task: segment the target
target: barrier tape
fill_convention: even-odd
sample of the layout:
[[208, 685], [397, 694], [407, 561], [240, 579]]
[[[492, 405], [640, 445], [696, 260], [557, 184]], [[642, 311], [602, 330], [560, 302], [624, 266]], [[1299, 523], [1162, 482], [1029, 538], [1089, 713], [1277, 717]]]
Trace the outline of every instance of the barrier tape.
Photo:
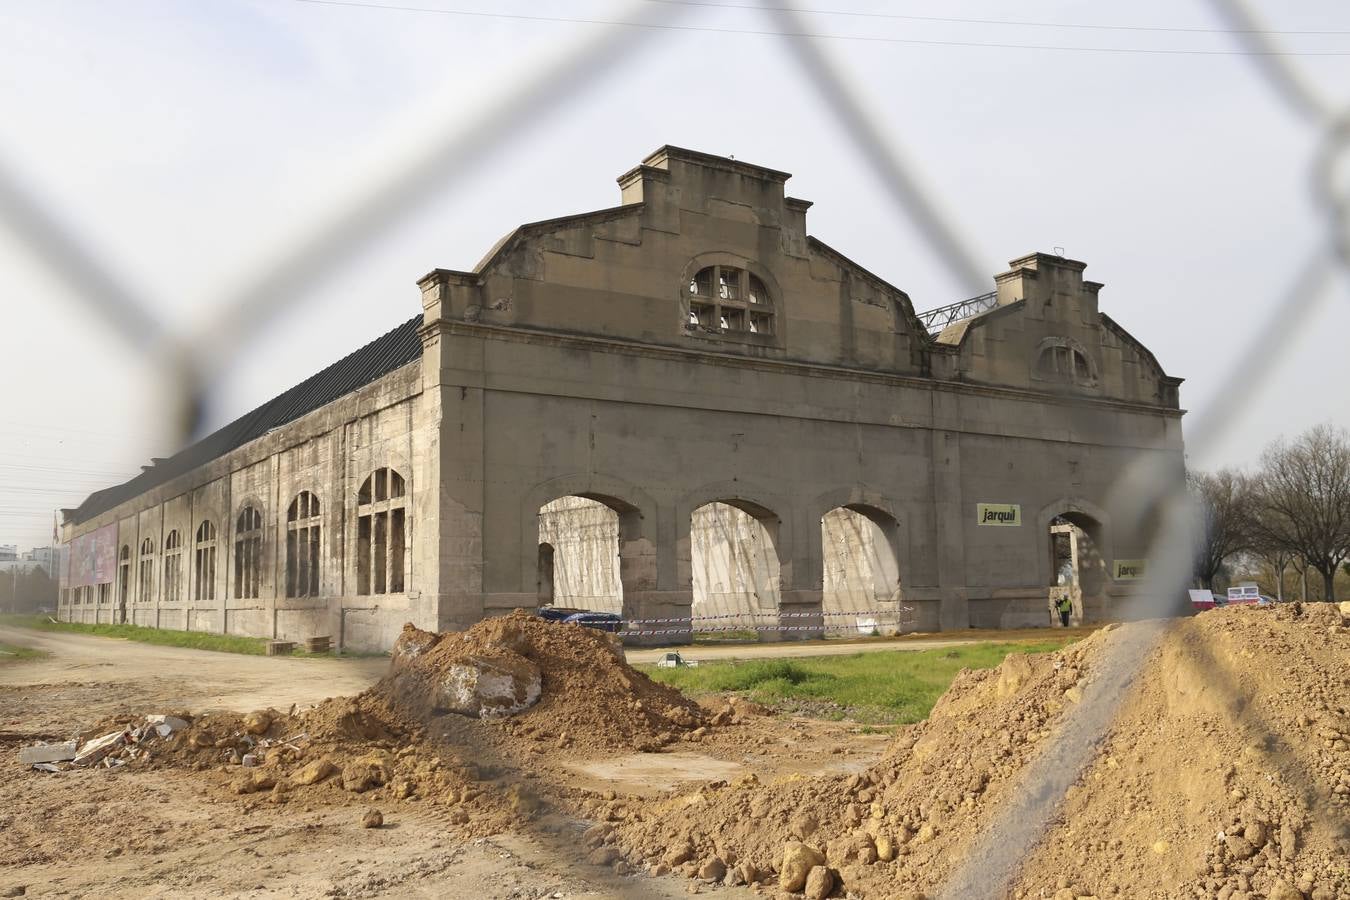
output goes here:
[[705, 621], [737, 620], [751, 618], [772, 618], [781, 619], [804, 618], [898, 616], [916, 611], [911, 607], [901, 607], [897, 609], [878, 610], [786, 612], [740, 613], [706, 616], [697, 616], [641, 619], [624, 619], [624, 625], [632, 625], [691, 623]]
[[752, 631], [761, 632], [786, 632], [807, 631], [854, 630], [856, 626], [841, 624], [822, 624], [818, 625], [742, 625], [724, 626], [655, 629], [625, 630], [619, 633], [623, 636], [652, 636], [686, 634], [705, 634], [723, 632]]

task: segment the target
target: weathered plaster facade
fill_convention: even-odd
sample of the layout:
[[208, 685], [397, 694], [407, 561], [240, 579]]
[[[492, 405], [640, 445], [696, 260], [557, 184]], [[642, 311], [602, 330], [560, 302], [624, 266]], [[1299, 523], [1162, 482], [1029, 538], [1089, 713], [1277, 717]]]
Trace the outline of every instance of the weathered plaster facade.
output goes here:
[[[886, 559], [875, 595], [891, 602], [890, 574], [924, 629], [1048, 623], [1052, 521], [1066, 513], [1087, 529], [1105, 561], [1144, 557], [1149, 535], [1111, 490], [1141, 459], [1182, 478], [1182, 437], [1176, 385], [1142, 346], [1096, 308], [1099, 285], [1082, 281], [1083, 264], [1041, 254], [1024, 257], [996, 279], [999, 306], [932, 339], [922, 329], [907, 295], [806, 233], [807, 202], [784, 196], [785, 173], [676, 148], [662, 148], [620, 179], [621, 207], [524, 226], [504, 238], [473, 271], [434, 270], [422, 279], [421, 357], [243, 446], [97, 514], [67, 518], [66, 540], [116, 521], [119, 547], [151, 534], [161, 553], [168, 530], [192, 532], [206, 515], [221, 525], [216, 602], [168, 604], [157, 596], [127, 604], [137, 622], [265, 635], [335, 634], [349, 645], [387, 647], [402, 622], [448, 629], [539, 600], [541, 508], [567, 495], [597, 500], [616, 512], [623, 612], [632, 617], [689, 615], [694, 602], [694, 516], [706, 503], [727, 503], [757, 520], [776, 565], [776, 604], [781, 611], [820, 610], [827, 582], [821, 522], [833, 510], [846, 506], [873, 521]], [[381, 467], [395, 468], [408, 483], [403, 591], [378, 595], [357, 593], [357, 518], [360, 482]], [[285, 598], [286, 506], [304, 489], [322, 499], [322, 586], [318, 598]], [[231, 526], [246, 501], [264, 512], [263, 583], [256, 600], [234, 600]], [[1022, 525], [989, 528], [976, 522], [976, 503], [1018, 504]], [[104, 614], [98, 604], [66, 603], [62, 615], [88, 619]], [[1099, 614], [1131, 587], [1110, 581]]]

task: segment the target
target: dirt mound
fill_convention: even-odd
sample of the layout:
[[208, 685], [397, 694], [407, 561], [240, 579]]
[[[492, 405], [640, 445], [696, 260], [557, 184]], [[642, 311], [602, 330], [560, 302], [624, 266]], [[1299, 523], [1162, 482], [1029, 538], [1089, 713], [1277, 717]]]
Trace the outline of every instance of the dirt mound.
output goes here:
[[[384, 697], [403, 716], [414, 721], [429, 721], [466, 703], [465, 671], [480, 673], [476, 694], [486, 719], [509, 717], [499, 731], [527, 739], [531, 744], [548, 743], [577, 750], [656, 749], [705, 724], [705, 710], [674, 689], [656, 682], [624, 663], [620, 646], [606, 633], [572, 624], [550, 623], [521, 610], [509, 615], [483, 620], [464, 632], [435, 634], [406, 626], [397, 644], [390, 675], [368, 693]], [[530, 693], [523, 686], [535, 672], [539, 687]], [[485, 689], [486, 674], [499, 678], [501, 683]]]
[[[1235, 900], [1350, 897], [1350, 719], [1350, 636], [1337, 608], [1323, 604], [1265, 609], [1225, 609], [1173, 623], [1148, 656], [1104, 740], [1066, 795], [1057, 819], [1015, 875], [1014, 897], [1218, 897]], [[632, 863], [696, 875], [728, 865], [727, 880], [777, 876], [786, 844], [796, 840], [822, 851], [837, 876], [835, 891], [870, 898], [934, 892], [966, 861], [979, 835], [1006, 811], [1030, 763], [1097, 700], [1098, 672], [1114, 642], [1133, 639], [1151, 625], [1142, 623], [1109, 629], [1056, 653], [1009, 657], [998, 669], [961, 673], [926, 721], [898, 735], [884, 760], [857, 775], [760, 784], [753, 776], [654, 803], [630, 804], [589, 836], [593, 845], [616, 845]]]

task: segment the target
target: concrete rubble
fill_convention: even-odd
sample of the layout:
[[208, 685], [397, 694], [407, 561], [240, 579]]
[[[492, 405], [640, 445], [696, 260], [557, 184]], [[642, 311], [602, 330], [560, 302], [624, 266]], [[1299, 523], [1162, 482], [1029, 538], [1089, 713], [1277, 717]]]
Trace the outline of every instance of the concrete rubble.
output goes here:
[[75, 758], [78, 742], [74, 740], [58, 743], [42, 743], [20, 749], [19, 756], [19, 762], [23, 765], [29, 765], [46, 764], [71, 760]]
[[127, 760], [149, 753], [146, 743], [156, 738], [167, 739], [190, 726], [184, 718], [161, 714], [145, 716], [144, 723], [134, 728], [124, 728], [82, 741], [78, 738], [56, 743], [39, 743], [20, 749], [18, 760], [21, 765], [29, 766], [39, 771], [56, 773], [66, 770], [57, 764], [67, 763], [67, 768], [99, 766], [113, 768], [123, 765]]

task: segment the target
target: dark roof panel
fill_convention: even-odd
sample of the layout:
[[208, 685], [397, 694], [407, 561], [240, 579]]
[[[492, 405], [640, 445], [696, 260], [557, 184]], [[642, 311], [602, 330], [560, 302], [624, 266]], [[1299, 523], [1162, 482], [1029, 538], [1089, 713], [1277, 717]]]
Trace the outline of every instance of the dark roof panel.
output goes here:
[[93, 493], [75, 510], [71, 520], [78, 525], [144, 492], [224, 455], [357, 389], [421, 357], [423, 346], [418, 332], [424, 317], [418, 315], [320, 372], [125, 483]]

